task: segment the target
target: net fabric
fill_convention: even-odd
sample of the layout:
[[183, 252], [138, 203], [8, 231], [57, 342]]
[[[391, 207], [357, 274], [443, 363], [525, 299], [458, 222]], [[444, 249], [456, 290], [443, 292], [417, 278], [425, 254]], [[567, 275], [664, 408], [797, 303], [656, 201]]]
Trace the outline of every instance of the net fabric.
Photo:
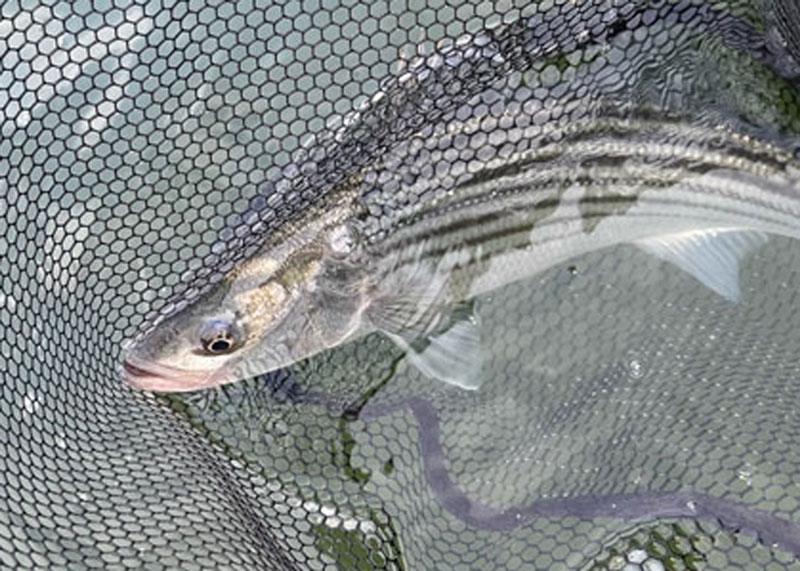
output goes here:
[[[192, 395], [159, 397], [122, 387], [116, 370], [120, 346], [174, 299], [187, 299], [254, 248], [262, 238], [414, 131], [458, 113], [490, 117], [492, 98], [511, 89], [522, 105], [619, 96], [725, 114], [775, 133], [791, 149], [800, 116], [786, 20], [792, 3], [728, 1], [709, 8], [693, 2], [450, 3], [3, 2], [0, 17], [0, 560], [8, 568], [445, 569], [481, 568], [536, 569], [796, 569], [799, 548], [790, 540], [798, 528], [796, 380], [799, 371], [796, 331], [798, 249], [791, 241], [776, 240], [741, 270], [747, 305], [735, 308], [629, 246], [597, 253], [479, 300], [491, 349], [491, 384], [477, 395], [436, 386], [412, 370], [389, 342], [375, 335], [258, 379]], [[391, 227], [393, 212], [406, 204], [376, 184], [373, 215], [375, 236]], [[400, 149], [400, 167], [427, 159]], [[742, 78], [722, 88], [721, 80], [734, 71]], [[566, 124], [572, 116], [553, 114], [552, 122]], [[708, 60], [693, 57], [699, 41]]]

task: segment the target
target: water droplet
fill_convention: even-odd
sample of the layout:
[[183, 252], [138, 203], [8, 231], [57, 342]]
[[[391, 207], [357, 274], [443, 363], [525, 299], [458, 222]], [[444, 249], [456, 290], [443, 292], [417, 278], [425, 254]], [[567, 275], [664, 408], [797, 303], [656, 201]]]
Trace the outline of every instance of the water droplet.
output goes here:
[[631, 377], [636, 378], [642, 378], [645, 374], [645, 367], [643, 363], [638, 360], [634, 359], [628, 362], [628, 367]]

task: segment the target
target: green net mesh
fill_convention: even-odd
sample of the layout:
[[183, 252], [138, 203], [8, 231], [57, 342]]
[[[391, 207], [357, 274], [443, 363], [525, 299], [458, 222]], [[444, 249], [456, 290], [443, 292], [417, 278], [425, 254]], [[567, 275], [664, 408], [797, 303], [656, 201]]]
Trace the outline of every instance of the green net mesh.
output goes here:
[[800, 569], [800, 383], [799, 249], [793, 240], [776, 238], [740, 269], [744, 304], [734, 305], [629, 245], [599, 251], [479, 299], [489, 347], [486, 390], [468, 392], [438, 385], [420, 375], [385, 338], [375, 334], [270, 374], [220, 388], [170, 397], [137, 391], [119, 382], [120, 348], [156, 315], [187, 301], [255, 248], [264, 236], [392, 147], [400, 153], [371, 198], [370, 240], [392, 231], [392, 215], [420, 197], [401, 190], [408, 176], [426, 177], [419, 164], [457, 170], [444, 148], [425, 156], [402, 142], [453, 114], [477, 118], [474, 154], [479, 157], [503, 116], [503, 104], [547, 111], [546, 123], [561, 128], [578, 118], [572, 103], [589, 99], [621, 107], [630, 101], [745, 125], [796, 153], [800, 123], [798, 5], [790, 0], [752, 0], [398, 1], [5, 1], [0, 4], [0, 566], [4, 569], [626, 569]]

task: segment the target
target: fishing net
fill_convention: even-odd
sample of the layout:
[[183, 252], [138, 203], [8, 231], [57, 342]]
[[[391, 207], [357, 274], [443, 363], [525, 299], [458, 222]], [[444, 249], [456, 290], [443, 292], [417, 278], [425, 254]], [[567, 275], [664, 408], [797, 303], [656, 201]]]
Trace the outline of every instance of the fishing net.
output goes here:
[[[190, 299], [285, 221], [372, 163], [383, 152], [457, 113], [476, 118], [485, 143], [473, 149], [440, 149], [429, 165], [447, 169], [504, 143], [491, 137], [505, 105], [527, 106], [547, 123], [564, 126], [579, 118], [575, 100], [592, 100], [623, 110], [631, 103], [739, 126], [794, 151], [800, 126], [797, 7], [793, 2], [599, 0], [519, 2], [400, 1], [42, 1], [7, 0], [0, 7], [0, 563], [3, 569], [626, 569], [800, 569], [800, 394], [800, 247], [777, 237], [740, 267], [742, 303], [734, 304], [630, 245], [600, 250], [474, 301], [479, 306], [487, 348], [486, 385], [474, 393], [439, 384], [419, 374], [387, 339], [377, 333], [252, 380], [196, 393], [161, 395], [134, 390], [119, 382], [120, 348], [156, 315]], [[387, 212], [371, 212], [375, 240], [389, 227], [381, 222], [415, 199], [390, 181], [375, 187]]]

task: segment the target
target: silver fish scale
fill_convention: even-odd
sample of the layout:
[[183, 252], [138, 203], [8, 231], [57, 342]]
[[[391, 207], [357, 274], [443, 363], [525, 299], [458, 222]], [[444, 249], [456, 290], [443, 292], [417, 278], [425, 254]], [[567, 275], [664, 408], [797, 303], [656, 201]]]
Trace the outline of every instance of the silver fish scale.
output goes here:
[[[783, 184], [796, 167], [800, 126], [798, 9], [795, 0], [641, 1], [604, 0], [480, 1], [238, 1], [0, 1], [0, 569], [295, 570], [665, 570], [670, 569], [800, 571], [800, 338], [798, 242], [777, 237], [740, 264], [741, 304], [730, 303], [661, 261], [628, 245], [592, 253], [477, 299], [490, 382], [476, 394], [436, 385], [413, 368], [391, 342], [372, 335], [278, 371], [216, 390], [167, 397], [132, 391], [118, 379], [120, 344], [141, 332], [150, 316], [170, 312], [288, 225], [346, 191], [357, 190], [360, 231], [375, 250], [397, 248], [427, 228], [480, 241], [499, 227], [493, 220], [459, 235], [444, 226], [502, 208], [538, 204], [543, 216], [563, 203], [560, 182], [577, 178], [598, 197], [643, 185], [669, 185], [690, 170], [732, 164], [743, 176], [727, 182], [731, 193], [755, 180], [777, 202], [796, 191]], [[602, 215], [612, 202], [591, 204]]]
[[[398, 230], [421, 218], [436, 219], [444, 210], [453, 211], [458, 203], [467, 206], [494, 201], [496, 210], [504, 208], [500, 201], [504, 185], [517, 192], [526, 192], [525, 181], [529, 181], [532, 202], [536, 200], [535, 176], [552, 186], [567, 184], [576, 174], [575, 168], [612, 160], [629, 169], [648, 162], [654, 165], [685, 164], [692, 173], [713, 168], [728, 168], [762, 176], [789, 175], [796, 171], [798, 164], [791, 152], [774, 143], [731, 128], [736, 122], [692, 122], [691, 109], [684, 109], [675, 117], [667, 110], [659, 111], [649, 102], [643, 102], [638, 109], [626, 111], [614, 105], [619, 91], [615, 86], [613, 97], [604, 99], [602, 88], [584, 98], [570, 100], [566, 97], [551, 105], [532, 106], [521, 103], [532, 91], [527, 87], [511, 87], [505, 95], [497, 91], [488, 92], [468, 106], [476, 115], [465, 121], [453, 120], [433, 125], [388, 152], [380, 168], [365, 175], [363, 201], [369, 214], [360, 226], [368, 240], [380, 251], [383, 241], [399, 241]], [[593, 75], [575, 73], [578, 79], [566, 78], [570, 94], [581, 93], [575, 84], [597, 87]], [[561, 178], [547, 179], [545, 174], [560, 166], [564, 167]], [[483, 198], [476, 197], [474, 189], [486, 187]], [[412, 244], [418, 236], [405, 234]], [[653, 167], [652, 176], [662, 175]], [[651, 119], [639, 119], [651, 113]]]
[[[469, 101], [484, 92], [488, 86], [506, 82], [513, 70], [524, 70], [554, 54], [572, 52], [585, 46], [601, 47], [611, 38], [634, 26], [640, 19], [655, 20], [660, 11], [647, 8], [647, 2], [592, 0], [582, 3], [580, 16], [570, 4], [557, 4], [508, 25], [501, 25], [476, 35], [465, 35], [452, 42], [444, 42], [433, 54], [415, 59], [399, 77], [387, 79], [385, 86], [359, 109], [345, 116], [340, 127], [314, 138], [294, 155], [292, 163], [282, 169], [280, 178], [262, 185], [245, 213], [233, 215], [194, 279], [183, 284], [175, 298], [154, 320], [173, 313], [193, 300], [239, 261], [256, 253], [266, 236], [315, 204], [323, 208], [330, 196], [369, 177], [372, 170], [380, 167], [384, 156], [398, 142], [413, 136], [427, 126], [450, 118], [464, 104], [469, 115]], [[404, 193], [383, 192], [380, 206], [373, 201], [361, 201], [357, 208], [359, 217], [367, 220], [360, 230], [367, 243], [388, 232], [392, 224], [390, 214]], [[666, 14], [674, 9], [702, 13], [705, 20], [714, 11], [685, 4], [667, 4], [659, 9]], [[723, 21], [730, 16], [721, 13]]]
[[[556, 5], [509, 25], [502, 25], [474, 36], [464, 36], [451, 43], [446, 43], [433, 54], [415, 59], [404, 74], [387, 82], [386, 86], [359, 109], [345, 118], [341, 127], [314, 140], [298, 154], [277, 182], [264, 185], [245, 218], [253, 232], [253, 237], [229, 241], [231, 250], [251, 252], [262, 235], [281, 224], [305, 203], [322, 199], [352, 178], [367, 177], [372, 170], [380, 167], [385, 153], [391, 153], [394, 145], [416, 135], [433, 124], [448, 120], [462, 108], [467, 114], [482, 113], [471, 101], [491, 86], [507, 83], [511, 73], [530, 69], [538, 62], [558, 54], [566, 55], [591, 46], [601, 50], [613, 38], [643, 21], [651, 23], [668, 14], [685, 12], [699, 23], [715, 22], [723, 31], [737, 21], [725, 13], [713, 11], [701, 4], [683, 3], [666, 3], [659, 9], [648, 9], [647, 2], [593, 1], [582, 3], [579, 13], [569, 3]], [[378, 226], [385, 229], [388, 223], [371, 203], [364, 207], [376, 218]], [[388, 189], [381, 198], [391, 198], [384, 208], [393, 209], [399, 194]], [[236, 218], [232, 227], [241, 232], [247, 232]], [[370, 239], [371, 229], [364, 228], [365, 235]], [[539, 100], [546, 99], [537, 94], [533, 95]]]
[[[574, 61], [589, 60], [586, 65], [571, 66], [563, 75], [552, 63], [541, 62], [525, 72], [515, 72], [445, 115], [441, 121], [431, 121], [405, 140], [387, 150], [375, 164], [367, 167], [363, 175], [365, 189], [359, 206], [366, 211], [361, 229], [368, 242], [378, 242], [390, 236], [399, 222], [443, 200], [447, 202], [459, 195], [458, 187], [471, 179], [482, 178], [498, 163], [513, 169], [513, 157], [526, 157], [526, 152], [549, 145], [549, 140], [573, 123], [586, 124], [596, 120], [601, 131], [605, 113], [626, 116], [625, 108], [632, 99], [637, 103], [627, 112], [633, 121], [641, 110], [669, 115], [669, 108], [659, 108], [663, 102], [642, 91], [639, 70], [663, 64], [665, 59], [675, 57], [647, 48], [652, 39], [668, 29], [672, 40], [685, 46], [714, 30], [740, 30], [740, 22], [731, 23], [729, 15], [719, 15], [719, 21], [687, 19], [689, 23], [670, 26], [664, 20], [643, 17], [651, 26], [636, 29], [645, 38], [642, 49], [636, 49], [630, 33], [621, 32], [600, 46], [596, 44], [561, 52], [560, 56]], [[664, 132], [658, 140], [667, 143], [674, 137], [679, 145], [690, 145], [691, 128], [700, 138], [725, 137], [726, 121], [701, 134], [701, 127], [684, 127], [688, 130], [681, 135], [679, 123], [671, 136]], [[683, 98], [678, 108], [686, 123], [703, 114], [706, 103], [701, 99], [691, 101]], [[663, 83], [653, 85], [659, 94], [670, 89], [670, 83], [685, 90], [688, 86], [675, 77], [665, 77]], [[611, 56], [624, 45], [630, 56], [612, 63]], [[682, 56], [687, 60], [703, 58], [702, 52], [682, 47], [689, 52]], [[737, 50], [736, 36], [727, 35]], [[772, 152], [786, 155], [786, 151], [773, 147]], [[637, 137], [636, 128], [631, 127], [630, 136]], [[696, 6], [683, 6], [693, 14]], [[754, 140], [753, 146], [770, 144]], [[679, 11], [674, 19], [681, 20]]]

